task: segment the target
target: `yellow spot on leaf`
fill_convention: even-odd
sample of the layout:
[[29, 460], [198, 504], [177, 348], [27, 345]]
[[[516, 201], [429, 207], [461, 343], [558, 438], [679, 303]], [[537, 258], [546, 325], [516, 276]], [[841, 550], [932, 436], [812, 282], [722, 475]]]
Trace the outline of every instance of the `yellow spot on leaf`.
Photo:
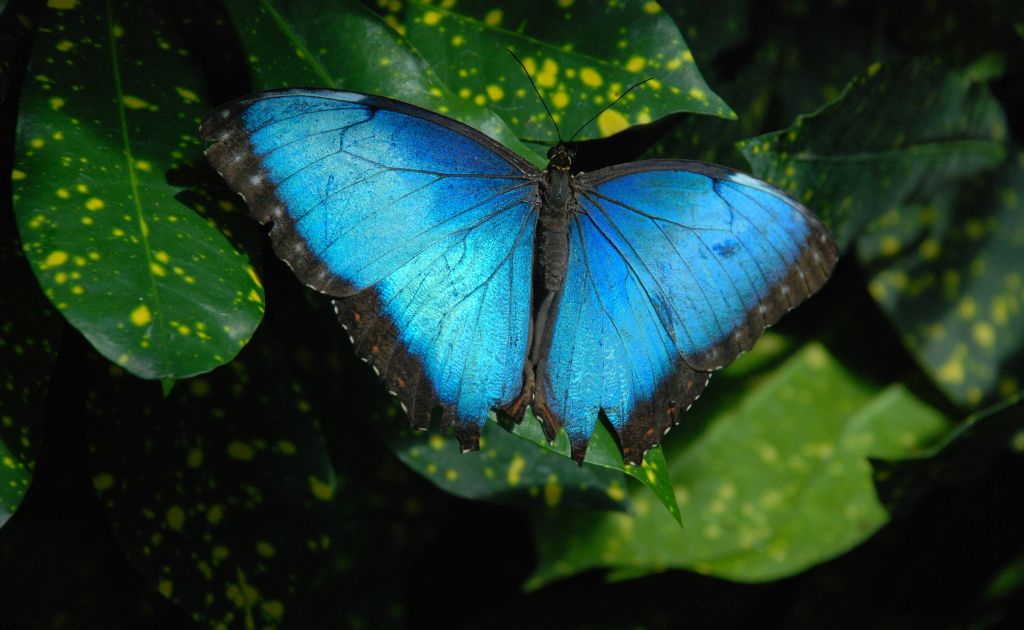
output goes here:
[[553, 106], [558, 109], [563, 109], [569, 105], [570, 99], [568, 94], [563, 91], [559, 91], [554, 94], [551, 101]]
[[149, 105], [147, 102], [140, 98], [130, 95], [125, 95], [122, 99], [124, 106], [130, 109], [146, 109]]
[[144, 303], [133, 310], [130, 315], [130, 319], [133, 324], [140, 327], [149, 324], [152, 319], [151, 312]]
[[964, 368], [962, 362], [956, 358], [952, 358], [938, 370], [937, 377], [940, 381], [951, 384], [959, 384], [963, 382], [964, 378]]
[[515, 486], [519, 484], [521, 480], [521, 475], [526, 466], [526, 462], [524, 458], [517, 453], [510, 462], [507, 474], [507, 481], [510, 486]]
[[278, 600], [270, 600], [262, 603], [261, 606], [264, 612], [273, 619], [279, 619], [283, 616], [284, 610], [283, 604]]
[[41, 148], [45, 145], [45, 141], [40, 138], [35, 138], [30, 141], [30, 146], [37, 149]]
[[93, 478], [93, 485], [96, 490], [101, 491], [108, 489], [114, 485], [114, 479], [109, 473], [100, 473]]
[[900, 250], [900, 242], [895, 236], [887, 235], [882, 238], [880, 245], [880, 250], [883, 255], [889, 257], [896, 255]]
[[17, 169], [13, 169], [11, 175], [12, 181], [20, 181], [26, 179], [26, 174], [22, 171]]
[[549, 475], [543, 488], [545, 504], [549, 507], [555, 507], [559, 504], [562, 494], [562, 488], [557, 480], [557, 476], [553, 474]]
[[186, 458], [186, 463], [189, 468], [196, 469], [201, 467], [203, 460], [203, 451], [199, 448], [192, 448]]
[[497, 26], [501, 23], [503, 16], [503, 12], [499, 9], [493, 9], [488, 11], [484, 18], [485, 23], [490, 26]]
[[543, 62], [539, 73], [536, 78], [538, 86], [546, 88], [554, 87], [557, 81], [558, 64], [552, 59], [546, 57]]
[[628, 71], [636, 73], [642, 71], [646, 64], [646, 60], [642, 56], [633, 55], [628, 61], [625, 66]]
[[85, 206], [88, 210], [93, 211], [97, 211], [105, 207], [105, 203], [101, 199], [93, 197], [86, 201]]
[[165, 517], [167, 525], [172, 529], [176, 531], [181, 531], [185, 518], [185, 511], [179, 506], [176, 505], [169, 508]]
[[62, 108], [65, 104], [64, 99], [59, 97], [54, 97], [49, 100], [50, 106], [52, 110], [56, 111]]
[[70, 191], [63, 187], [57, 189], [56, 194], [59, 198], [64, 199], [68, 199], [71, 195]]
[[614, 110], [605, 110], [597, 119], [598, 128], [604, 136], [608, 136], [628, 128], [629, 124], [626, 118], [621, 114]]
[[173, 590], [173, 583], [169, 580], [164, 579], [159, 581], [158, 590], [164, 597], [169, 598], [172, 596]]
[[185, 88], [179, 87], [175, 87], [177, 92], [186, 102], [191, 103], [199, 103], [199, 98], [196, 93], [191, 90]]
[[440, 13], [436, 11], [427, 11], [423, 16], [423, 23], [426, 25], [431, 26], [435, 25], [439, 23], [442, 17]]
[[867, 76], [871, 77], [875, 76], [880, 69], [882, 64], [879, 62], [875, 62], [870, 65], [867, 69]]
[[457, 470], [453, 469], [448, 469], [445, 473], [446, 480], [450, 482], [454, 482], [458, 479], [459, 475]]
[[58, 51], [62, 52], [66, 52], [70, 50], [74, 45], [72, 41], [66, 40], [62, 40], [56, 44], [55, 47]]
[[960, 317], [965, 320], [973, 318], [977, 313], [977, 303], [972, 297], [965, 297], [960, 302], [957, 309]]
[[56, 250], [48, 255], [44, 262], [44, 268], [56, 267], [64, 264], [69, 258], [68, 254], [64, 251]]
[[595, 69], [588, 67], [580, 69], [580, 80], [589, 87], [596, 88], [602, 85], [603, 80], [600, 74]]
[[624, 488], [617, 483], [613, 483], [607, 488], [607, 493], [609, 497], [616, 501], [620, 501], [624, 500], [625, 496], [625, 492]]
[[690, 97], [702, 101], [707, 101], [707, 96], [705, 92], [699, 88], [694, 87], [690, 89], [688, 93]]
[[977, 344], [985, 348], [994, 348], [995, 344], [995, 328], [986, 322], [976, 322], [972, 329], [972, 336]]
[[147, 172], [151, 171], [152, 167], [151, 163], [146, 160], [136, 160], [135, 165], [137, 169], [142, 171]]
[[660, 12], [661, 8], [659, 4], [652, 0], [647, 2], [643, 5], [644, 11], [649, 14], [656, 14]]
[[333, 496], [334, 488], [328, 484], [315, 477], [311, 476], [309, 479], [311, 493], [318, 498], [325, 501], [329, 501]]
[[504, 91], [500, 86], [493, 84], [486, 86], [487, 97], [494, 101], [501, 100], [504, 96]]
[[486, 103], [486, 97], [482, 94], [478, 94], [478, 95], [474, 97], [474, 103], [479, 106], [484, 106]]
[[47, 7], [55, 9], [66, 10], [74, 9], [77, 3], [77, 0], [47, 0]]
[[456, 47], [463, 45], [465, 42], [465, 38], [461, 35], [456, 35], [451, 39], [451, 44]]
[[233, 459], [244, 461], [251, 461], [255, 456], [255, 451], [252, 446], [247, 443], [236, 440], [229, 443], [227, 450], [228, 455]]
[[443, 437], [438, 434], [432, 434], [429, 439], [429, 445], [434, 449], [439, 450], [443, 448], [445, 443]]
[[257, 552], [260, 555], [269, 558], [276, 556], [276, 551], [273, 546], [269, 543], [264, 541], [259, 541], [256, 546]]

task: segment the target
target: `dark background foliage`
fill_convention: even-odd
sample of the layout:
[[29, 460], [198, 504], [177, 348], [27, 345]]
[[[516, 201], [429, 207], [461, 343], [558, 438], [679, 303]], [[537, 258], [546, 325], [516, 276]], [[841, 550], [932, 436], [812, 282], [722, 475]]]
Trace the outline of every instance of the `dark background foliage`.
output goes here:
[[[717, 100], [652, 102], [651, 123], [611, 136], [595, 128], [579, 153], [584, 170], [645, 156], [699, 158], [753, 171], [802, 198], [831, 224], [845, 255], [823, 293], [786, 318], [757, 351], [723, 374], [667, 442], [657, 482], [629, 485], [617, 466], [576, 465], [492, 425], [484, 454], [455, 457], [452, 442], [406, 435], [388, 398], [347, 346], [324, 303], [297, 284], [197, 154], [197, 138], [188, 138], [154, 170], [153, 184], [179, 187], [178, 204], [154, 211], [149, 222], [178, 213], [208, 248], [231, 306], [211, 315], [257, 331], [210, 365], [186, 343], [174, 366], [117, 356], [124, 344], [92, 325], [91, 313], [60, 307], [64, 283], [47, 285], [30, 245], [4, 198], [0, 220], [0, 379], [4, 388], [0, 436], [10, 468], [0, 500], [0, 628], [160, 628], [275, 627], [416, 627], [973, 628], [1024, 627], [1024, 422], [1018, 393], [1024, 357], [1024, 319], [994, 279], [1024, 270], [1022, 152], [1024, 125], [1024, 15], [1017, 3], [855, 0], [754, 2], [663, 2], [701, 73], [682, 79], [718, 95], [739, 117], [731, 121]], [[825, 490], [874, 504], [875, 517], [836, 533], [799, 492], [782, 508], [792, 513], [774, 535], [810, 555], [779, 570], [744, 556], [711, 557], [698, 539], [715, 525], [731, 531], [699, 488], [710, 476], [743, 472], [756, 427], [783, 434], [779, 420], [800, 404], [839, 418], [822, 400], [858, 400], [857, 421], [921, 432], [935, 449], [841, 450], [871, 473]], [[403, 60], [404, 47], [444, 51], [423, 32], [405, 32], [406, 44], [385, 37], [403, 18], [401, 3], [339, 4], [313, 25], [273, 11], [244, 16], [245, 7], [288, 5], [237, 1], [142, 4], [157, 15], [131, 18], [175, 39], [184, 50], [151, 75], [154, 92], [180, 64], [196, 77], [174, 106], [152, 97], [169, 123], [255, 89], [300, 83], [330, 84], [367, 70], [346, 50], [323, 54], [328, 71], [299, 63], [291, 45], [337, 40], [337, 24], [349, 25], [343, 46]], [[54, 121], [36, 113], [55, 108], [39, 80], [40, 42], [62, 42], [33, 3], [0, 2], [0, 172], [15, 170], [15, 208], [36, 193], [16, 175], [47, 167], [23, 142], [28, 132]], [[528, 153], [550, 128], [521, 126], [539, 111], [476, 108], [468, 102], [449, 114], [480, 126], [509, 123], [495, 134]], [[456, 91], [461, 78], [426, 54], [403, 68], [374, 73], [381, 92], [402, 96], [404, 72]], [[601, 45], [615, 30], [582, 11], [564, 26]], [[651, 488], [667, 506], [682, 505], [683, 530], [657, 506]], [[93, 71], [82, 57], [74, 81], [88, 93]], [[290, 26], [284, 43], [273, 41], [267, 22]], [[997, 345], [990, 342], [1001, 312], [1011, 319]], [[644, 111], [642, 98], [624, 104], [634, 123]], [[733, 458], [713, 456], [712, 432]], [[983, 259], [982, 281], [963, 281]], [[780, 393], [794, 386], [803, 398], [790, 403]], [[439, 106], [458, 100], [424, 91]], [[635, 525], [632, 537], [618, 529], [625, 518]], [[991, 321], [973, 316], [991, 302]], [[860, 155], [852, 166], [833, 158]]]

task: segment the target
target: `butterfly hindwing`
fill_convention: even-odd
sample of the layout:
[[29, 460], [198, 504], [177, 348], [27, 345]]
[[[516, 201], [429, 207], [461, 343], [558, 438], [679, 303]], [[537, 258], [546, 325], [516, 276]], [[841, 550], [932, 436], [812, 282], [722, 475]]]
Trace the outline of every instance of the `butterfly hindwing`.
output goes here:
[[570, 225], [570, 261], [541, 380], [543, 400], [556, 423], [565, 427], [580, 459], [601, 412], [618, 432], [626, 460], [637, 463], [702, 391], [712, 373], [750, 348], [764, 329], [823, 285], [837, 259], [837, 250], [826, 228], [798, 202], [762, 181], [726, 168], [695, 162], [660, 160], [616, 166], [580, 176], [577, 197], [579, 212]]
[[429, 421], [430, 409], [441, 405], [447, 423], [457, 425], [464, 448], [473, 447], [489, 411], [508, 403], [520, 392], [528, 335], [538, 173], [530, 164], [479, 132], [442, 116], [390, 99], [333, 90], [281, 90], [230, 103], [208, 117], [200, 133], [215, 142], [207, 151], [208, 159], [246, 201], [257, 220], [272, 223], [271, 236], [276, 252], [309, 287], [334, 296], [336, 310], [361, 356], [371, 364], [420, 427]]

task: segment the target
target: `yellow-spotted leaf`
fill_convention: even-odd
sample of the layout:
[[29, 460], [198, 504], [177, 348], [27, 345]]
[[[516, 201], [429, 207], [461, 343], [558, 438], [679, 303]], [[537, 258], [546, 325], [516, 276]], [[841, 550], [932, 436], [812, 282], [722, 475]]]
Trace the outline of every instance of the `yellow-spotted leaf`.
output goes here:
[[1013, 396], [1024, 387], [1024, 152], [1018, 152], [1003, 168], [951, 189], [926, 204], [909, 205], [887, 212], [872, 222], [858, 243], [857, 254], [871, 276], [869, 291], [891, 318], [903, 340], [923, 368], [951, 400], [964, 407], [975, 407]]
[[145, 0], [128, 4], [99, 0], [51, 2], [40, 10], [40, 25], [21, 98], [14, 170], [14, 206], [24, 250], [48, 299], [105, 357], [144, 378], [177, 378], [204, 372], [230, 360], [249, 339], [263, 313], [263, 290], [247, 258], [233, 247], [210, 216], [202, 217], [175, 198], [182, 190], [168, 183], [170, 173], [202, 155], [195, 129], [208, 108], [200, 96], [199, 78], [160, 3]]
[[[756, 174], [802, 200], [828, 223], [842, 251], [848, 248], [870, 219], [910, 201], [925, 201], [956, 180], [999, 165], [1005, 158], [1006, 119], [1001, 107], [987, 87], [966, 74], [951, 72], [932, 60], [915, 60], [890, 64], [875, 64], [851, 82], [837, 99], [812, 114], [799, 116], [790, 128], [743, 141], [739, 146]], [[908, 108], [909, 101], [920, 105]]]
[[[39, 423], [60, 338], [61, 322], [59, 317], [41, 294], [16, 239], [9, 235], [14, 229], [8, 213], [0, 221], [0, 267], [4, 270], [0, 277], [0, 384], [0, 527], [14, 513], [27, 490], [35, 463], [40, 435]], [[0, 195], [8, 192], [7, 184], [0, 183]], [[0, 208], [9, 213], [8, 204], [0, 200]]]
[[916, 453], [945, 434], [949, 425], [943, 416], [898, 385], [884, 388], [863, 381], [837, 361], [821, 344], [811, 342], [770, 372], [741, 362], [723, 372], [722, 380], [733, 381], [729, 399], [694, 409], [691, 422], [706, 423], [702, 431], [670, 454], [670, 470], [685, 525], [682, 531], [664, 511], [642, 507], [650, 498], [634, 494], [635, 513], [593, 515], [583, 524], [577, 515], [544, 515], [536, 520], [540, 565], [530, 584], [534, 586], [593, 567], [610, 567], [626, 578], [671, 568], [683, 568], [739, 581], [764, 581], [790, 575], [837, 555], [863, 541], [887, 521], [887, 514], [875, 496], [868, 456], [900, 457]]
[[290, 86], [346, 89], [387, 96], [433, 110], [475, 127], [542, 167], [547, 163], [545, 157], [520, 142], [515, 132], [494, 112], [468, 99], [459, 98], [439, 77], [438, 59], [425, 58], [392, 26], [394, 22], [376, 14], [356, 0], [329, 2], [325, 0], [228, 0], [227, 5], [246, 51], [255, 89], [269, 89]]
[[626, 509], [625, 479], [622, 473], [596, 466], [579, 466], [570, 459], [518, 437], [492, 421], [485, 424], [478, 453], [462, 454], [454, 434], [449, 431], [418, 432], [411, 429], [397, 405], [391, 405], [385, 418], [371, 420], [383, 435], [390, 449], [407, 465], [446, 492], [465, 498], [548, 508]]
[[389, 24], [400, 33], [429, 61], [443, 83], [462, 100], [470, 101], [499, 113], [522, 139], [553, 144], [558, 137], [519, 65], [505, 51], [512, 50], [520, 57], [566, 136], [573, 133], [630, 86], [645, 79], [652, 79], [599, 116], [593, 125], [581, 130], [579, 139], [606, 137], [635, 124], [646, 124], [671, 113], [690, 112], [730, 118], [736, 117], [726, 104], [708, 87], [694, 63], [694, 58], [674, 21], [655, 1], [599, 2], [560, 0], [508, 3], [485, 0], [464, 0], [449, 3], [414, 0], [407, 2], [380, 2], [381, 10]]

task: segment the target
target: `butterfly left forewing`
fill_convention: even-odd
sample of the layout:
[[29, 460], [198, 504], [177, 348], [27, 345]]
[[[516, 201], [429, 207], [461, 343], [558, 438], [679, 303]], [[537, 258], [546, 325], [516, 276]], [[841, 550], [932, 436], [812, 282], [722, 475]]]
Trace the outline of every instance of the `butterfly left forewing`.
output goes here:
[[441, 407], [446, 423], [456, 425], [464, 448], [473, 447], [490, 410], [507, 404], [519, 393], [529, 331], [530, 285], [537, 173], [529, 163], [477, 131], [426, 110], [381, 97], [332, 90], [300, 89], [266, 92], [228, 104], [208, 117], [200, 132], [213, 143], [206, 152], [210, 162], [246, 200], [255, 219], [270, 224], [274, 249], [306, 285], [336, 297], [336, 311], [362, 356], [407, 409], [416, 427], [428, 423], [432, 408]]

